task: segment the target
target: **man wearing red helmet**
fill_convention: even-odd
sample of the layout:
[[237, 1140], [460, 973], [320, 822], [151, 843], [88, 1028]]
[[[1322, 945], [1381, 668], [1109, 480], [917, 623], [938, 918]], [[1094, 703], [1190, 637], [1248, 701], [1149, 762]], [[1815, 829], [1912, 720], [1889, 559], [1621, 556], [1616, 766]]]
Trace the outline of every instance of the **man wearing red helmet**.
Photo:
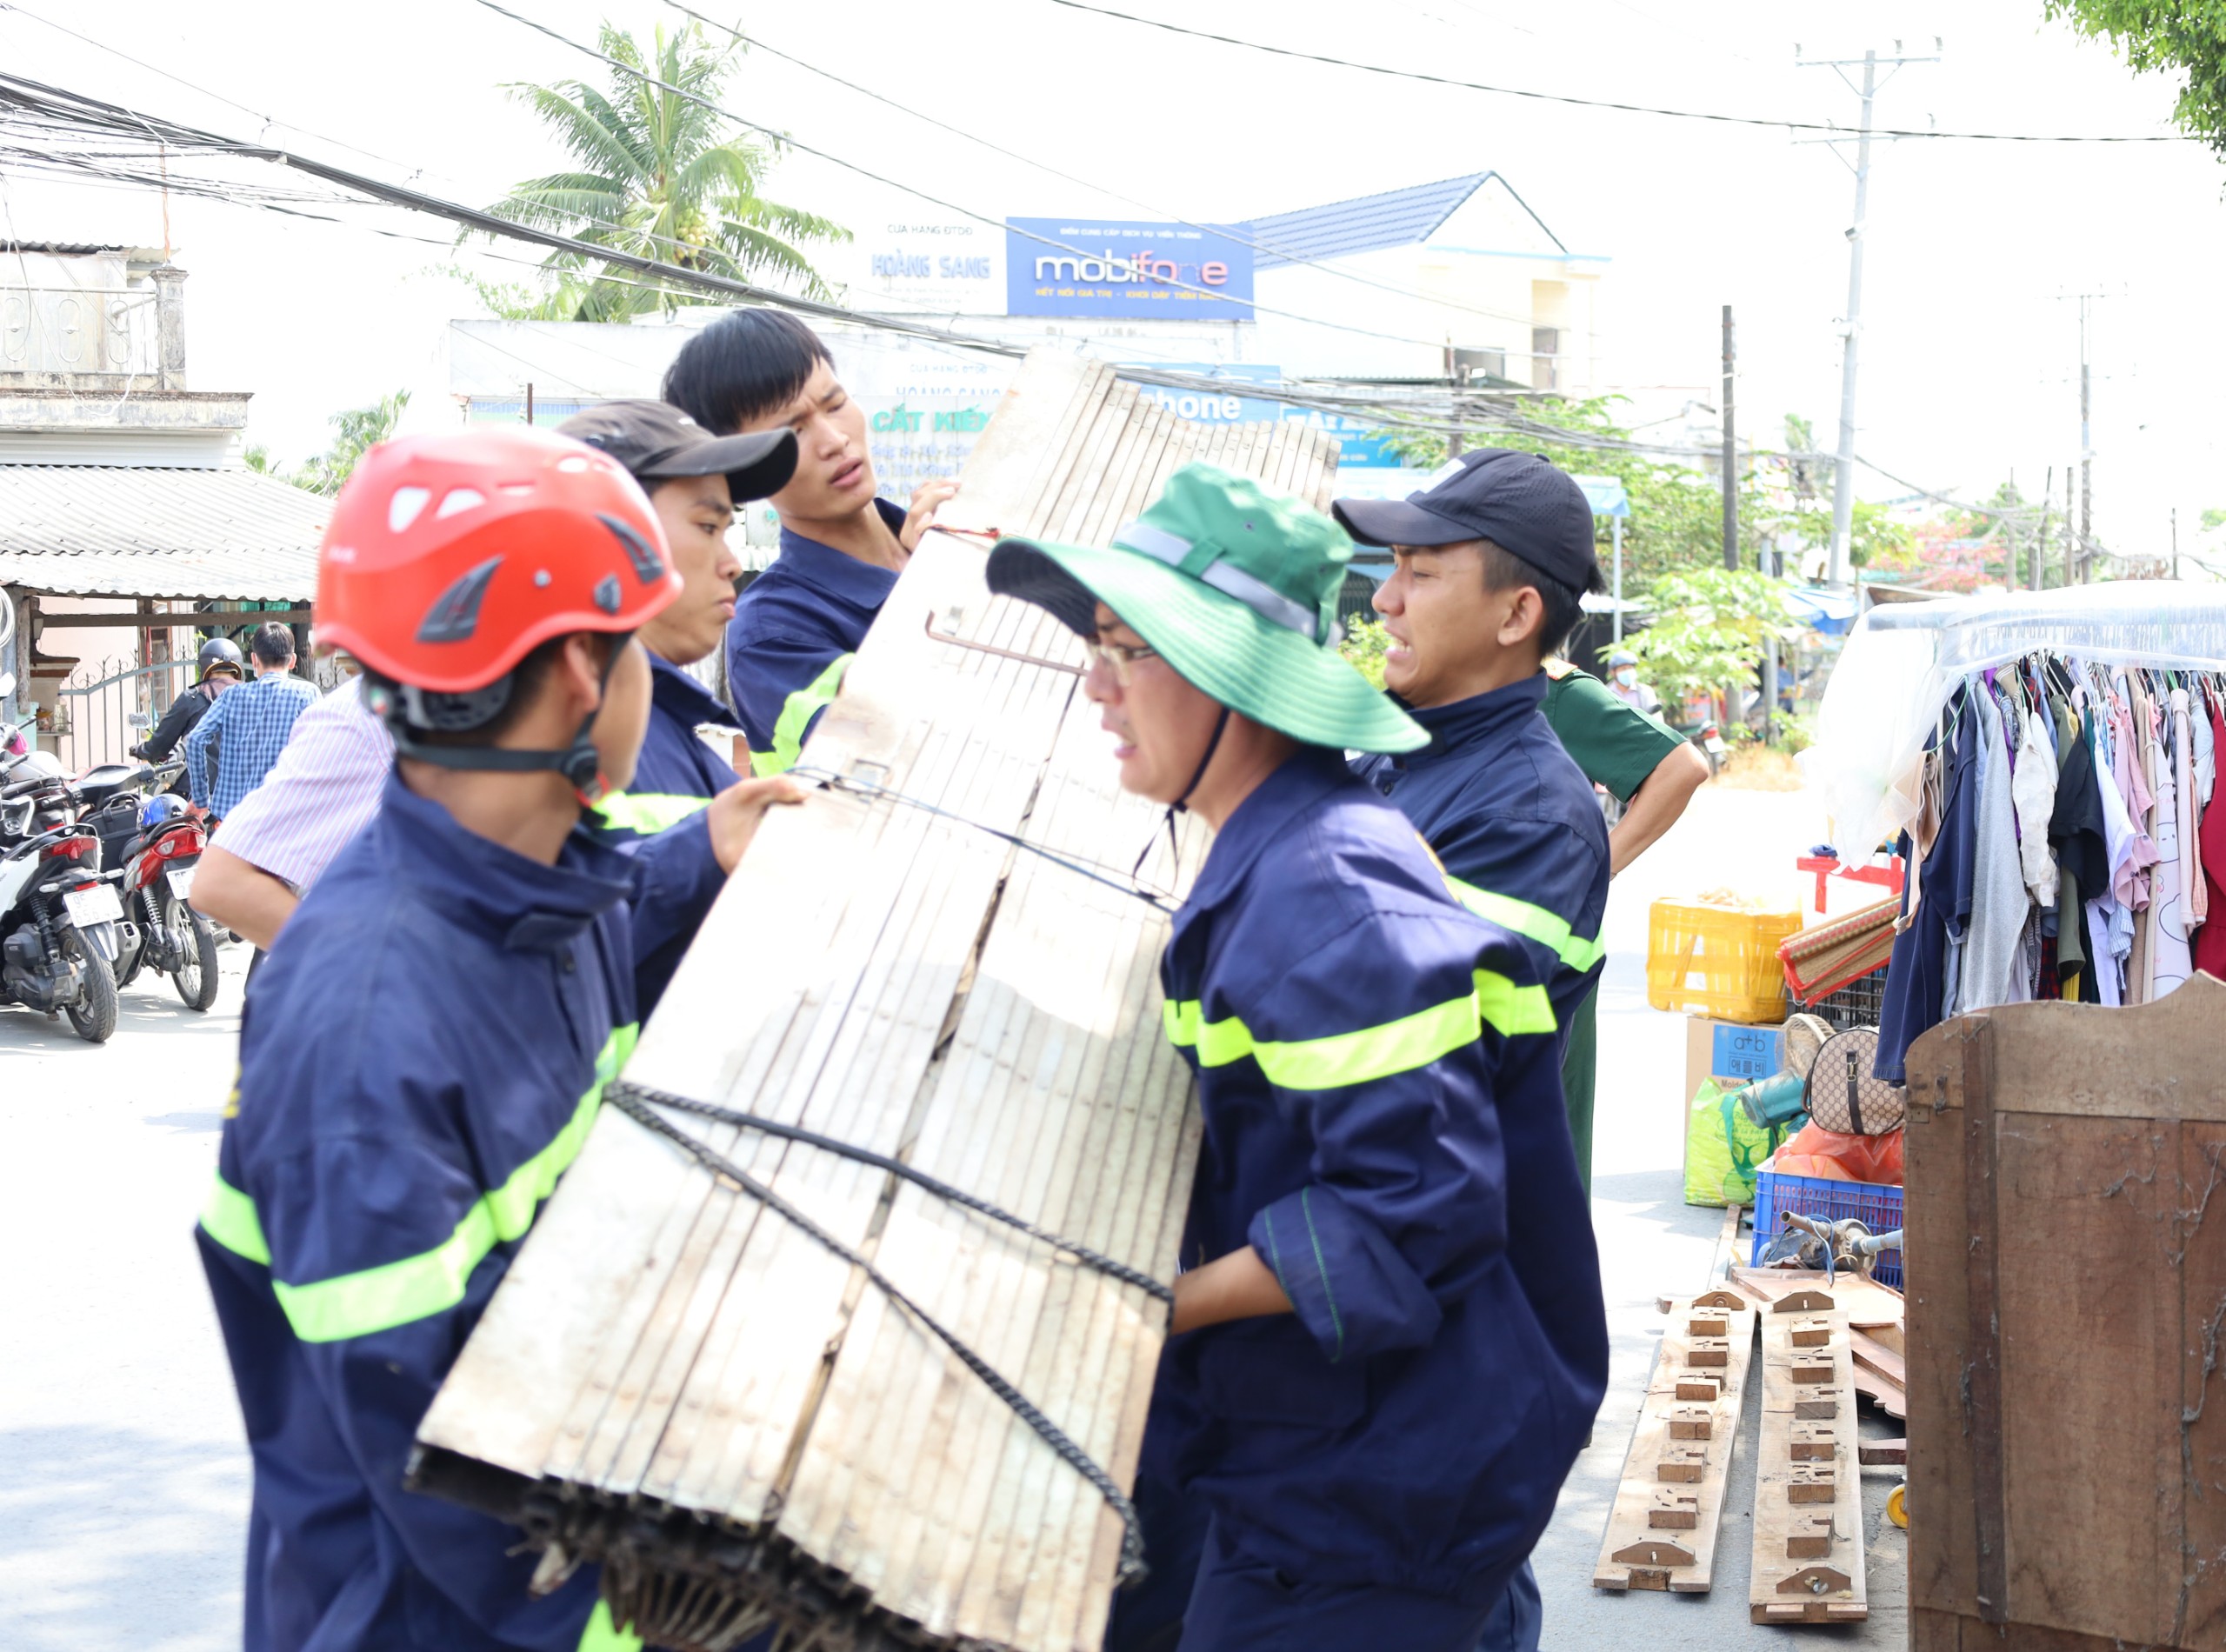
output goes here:
[[583, 812], [630, 781], [651, 705], [650, 670], [635, 633], [681, 593], [663, 529], [639, 487], [612, 456], [546, 432], [502, 430], [404, 440], [372, 450], [342, 493], [322, 551], [317, 618], [322, 639], [357, 657], [398, 753], [377, 816], [329, 867], [276, 941], [246, 1018], [215, 1187], [197, 1234], [243, 1406], [256, 1469], [246, 1580], [246, 1652], [414, 1649], [447, 1652], [613, 1652], [636, 1643], [611, 1626], [590, 1568], [537, 1599], [514, 1528], [405, 1489], [417, 1424], [546, 1198], [585, 1140], [602, 1096], [634, 1044], [636, 965], [668, 939], [693, 931], [770, 803], [797, 796], [783, 781], [739, 783], [687, 819], [621, 853], [581, 827]]

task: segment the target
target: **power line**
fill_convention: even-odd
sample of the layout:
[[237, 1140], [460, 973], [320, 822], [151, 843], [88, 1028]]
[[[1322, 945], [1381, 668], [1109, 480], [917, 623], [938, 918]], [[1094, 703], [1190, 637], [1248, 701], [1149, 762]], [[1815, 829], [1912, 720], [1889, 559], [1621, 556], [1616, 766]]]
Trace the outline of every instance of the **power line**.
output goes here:
[[668, 6], [749, 46], [923, 123], [1067, 183], [1118, 199], [1182, 227], [1222, 235], [1253, 250], [1287, 262], [1322, 270], [1343, 279], [1403, 297], [1466, 311], [1487, 318], [1530, 325], [1533, 318], [1436, 297], [1350, 271], [1238, 232], [1237, 226], [1199, 224], [1119, 190], [1081, 178], [897, 100], [835, 74], [700, 12], [680, 0], [663, 0]]
[[[1850, 136], [1843, 129], [1823, 123], [1742, 116], [1584, 97], [1483, 83], [1340, 58], [1197, 29], [1075, 0], [1050, 0], [1050, 4], [1261, 53], [1384, 77], [1565, 105], [1726, 124]], [[2000, 142], [2062, 143], [2148, 143], [2208, 142], [2193, 135], [2090, 136], [1881, 129], [1876, 137]]]
[[[802, 152], [979, 223], [1083, 258], [1095, 257], [1089, 250], [1007, 224], [1002, 220], [932, 195], [750, 121], [685, 89], [670, 83], [509, 9], [494, 0], [477, 0], [480, 5], [615, 69]], [[1396, 335], [1255, 303], [1250, 306], [1255, 312], [1373, 338], [1432, 350], [1443, 348], [1440, 342]], [[1228, 297], [1208, 288], [1175, 279], [1153, 278], [1162, 285], [1226, 303]]]

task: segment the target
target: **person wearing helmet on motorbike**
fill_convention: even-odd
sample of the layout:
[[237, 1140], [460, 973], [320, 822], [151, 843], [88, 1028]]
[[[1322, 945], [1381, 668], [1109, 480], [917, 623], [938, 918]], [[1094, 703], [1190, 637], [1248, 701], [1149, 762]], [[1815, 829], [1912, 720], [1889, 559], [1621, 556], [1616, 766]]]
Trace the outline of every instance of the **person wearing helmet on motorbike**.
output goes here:
[[[216, 636], [203, 643], [197, 653], [196, 683], [176, 696], [150, 738], [131, 748], [131, 754], [154, 763], [167, 762], [180, 743], [210, 709], [219, 693], [243, 682], [245, 665], [238, 645], [228, 638]], [[186, 778], [182, 774], [169, 789], [181, 797], [190, 796]]]
[[398, 756], [377, 816], [326, 869], [277, 936], [246, 1015], [216, 1182], [197, 1234], [244, 1415], [255, 1465], [245, 1607], [246, 1651], [612, 1652], [639, 1644], [612, 1624], [590, 1566], [538, 1597], [514, 1527], [409, 1489], [407, 1470], [418, 1423], [549, 1195], [584, 1142], [601, 1098], [634, 1045], [638, 963], [699, 922], [770, 803], [799, 796], [783, 780], [739, 782], [689, 818], [621, 853], [581, 826], [585, 810], [631, 780], [651, 704], [651, 672], [636, 635], [682, 594], [663, 527], [640, 487], [612, 456], [550, 432], [516, 428], [408, 438], [373, 449], [342, 491], [319, 556], [319, 638], [357, 658]]

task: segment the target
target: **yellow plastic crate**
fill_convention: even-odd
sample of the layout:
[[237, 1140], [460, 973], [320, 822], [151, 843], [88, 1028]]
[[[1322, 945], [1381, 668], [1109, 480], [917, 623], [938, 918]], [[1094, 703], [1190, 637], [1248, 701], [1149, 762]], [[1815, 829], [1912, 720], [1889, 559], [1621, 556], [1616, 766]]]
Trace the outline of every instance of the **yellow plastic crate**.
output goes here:
[[1650, 906], [1647, 981], [1649, 1003], [1653, 1008], [1751, 1023], [1782, 1022], [1789, 1011], [1778, 946], [1803, 927], [1798, 907], [1781, 911], [1756, 911], [1726, 903], [1663, 898]]

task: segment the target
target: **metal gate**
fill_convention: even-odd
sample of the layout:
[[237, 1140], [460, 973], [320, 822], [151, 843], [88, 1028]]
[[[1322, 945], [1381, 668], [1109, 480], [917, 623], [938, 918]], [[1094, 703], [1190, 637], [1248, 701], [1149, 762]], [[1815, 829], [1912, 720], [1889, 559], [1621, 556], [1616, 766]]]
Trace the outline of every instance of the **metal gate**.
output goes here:
[[57, 754], [69, 773], [77, 774], [100, 764], [128, 761], [128, 748], [145, 739], [178, 694], [192, 683], [196, 660], [190, 656], [144, 666], [133, 666], [119, 660], [81, 665], [56, 693], [51, 729]]

